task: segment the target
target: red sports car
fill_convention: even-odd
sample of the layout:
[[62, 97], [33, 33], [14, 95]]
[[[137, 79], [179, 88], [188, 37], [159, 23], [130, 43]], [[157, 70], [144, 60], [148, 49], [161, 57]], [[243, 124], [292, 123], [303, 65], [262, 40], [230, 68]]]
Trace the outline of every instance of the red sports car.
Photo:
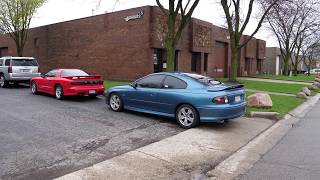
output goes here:
[[42, 92], [47, 93], [53, 95], [58, 99], [62, 99], [66, 96], [96, 96], [104, 93], [103, 80], [101, 76], [94, 75], [90, 75], [83, 71], [78, 69], [55, 69], [50, 71], [46, 74], [40, 77], [36, 77], [32, 78], [30, 82], [31, 92], [36, 95], [38, 92]]

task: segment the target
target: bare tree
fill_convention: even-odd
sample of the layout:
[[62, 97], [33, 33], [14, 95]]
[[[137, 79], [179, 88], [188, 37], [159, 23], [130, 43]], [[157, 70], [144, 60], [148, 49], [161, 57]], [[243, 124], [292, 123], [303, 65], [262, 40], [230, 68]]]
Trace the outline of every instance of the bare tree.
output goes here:
[[314, 67], [315, 67], [317, 61], [320, 61], [320, 36], [312, 36], [305, 41], [305, 45], [302, 47], [301, 54], [301, 58], [303, 62], [307, 68], [308, 75], [310, 76], [310, 70]]
[[224, 11], [228, 27], [228, 31], [230, 36], [231, 54], [231, 71], [230, 75], [229, 80], [235, 82], [237, 77], [238, 71], [238, 54], [241, 48], [245, 46], [253, 37], [257, 33], [261, 27], [264, 20], [269, 11], [272, 7], [278, 0], [272, 0], [272, 3], [267, 6], [259, 19], [258, 23], [255, 29], [251, 35], [245, 40], [241, 44], [241, 38], [251, 18], [254, 4], [257, 0], [250, 0], [246, 7], [244, 7], [248, 9], [243, 19], [241, 17], [241, 12], [242, 10], [241, 5], [245, 1], [237, 0], [221, 0], [221, 4]]
[[157, 3], [160, 8], [165, 16], [167, 17], [167, 30], [165, 38], [165, 46], [167, 53], [167, 71], [174, 71], [174, 66], [175, 52], [177, 44], [179, 41], [181, 37], [182, 32], [191, 20], [192, 15], [200, 0], [193, 0], [195, 1], [189, 0], [184, 1], [182, 0], [168, 0], [169, 5], [169, 9], [167, 11], [161, 3], [160, 0], [156, 0]]
[[16, 45], [17, 55], [19, 56], [23, 56], [23, 52], [24, 46], [27, 40], [30, 23], [33, 16], [36, 10], [41, 6], [42, 6], [45, 0], [0, 0], [0, 32], [7, 34], [13, 39]]
[[[295, 76], [297, 73], [297, 69], [299, 62], [299, 57], [301, 53], [301, 50], [303, 43], [307, 37], [311, 35], [315, 28], [318, 26], [319, 20], [317, 20], [315, 15], [317, 11], [315, 7], [317, 6], [317, 0], [287, 0], [285, 1], [280, 1], [274, 5], [266, 19], [268, 23], [270, 30], [274, 33], [277, 38], [280, 48], [282, 58], [284, 62], [283, 73], [285, 75], [289, 75], [290, 65], [290, 59]], [[271, 1], [261, 1], [261, 3], [264, 8], [269, 7]]]

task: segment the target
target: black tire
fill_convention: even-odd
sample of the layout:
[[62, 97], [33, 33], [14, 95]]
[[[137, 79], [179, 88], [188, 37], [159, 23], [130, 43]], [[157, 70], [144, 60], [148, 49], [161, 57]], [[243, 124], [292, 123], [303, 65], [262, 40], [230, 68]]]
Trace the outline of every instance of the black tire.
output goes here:
[[112, 93], [108, 99], [108, 104], [111, 110], [116, 111], [114, 112], [119, 112], [123, 111], [123, 101], [121, 97], [116, 93]]
[[3, 88], [7, 88], [9, 86], [9, 82], [6, 80], [4, 75], [2, 73], [0, 76], [0, 87]]
[[63, 89], [61, 85], [56, 85], [55, 88], [55, 95], [56, 99], [61, 100], [65, 99], [64, 98], [64, 94]]
[[187, 104], [182, 104], [184, 105], [179, 106], [176, 111], [176, 119], [180, 127], [181, 126], [182, 128], [189, 129], [195, 127], [199, 124], [200, 120], [197, 110], [192, 106]]
[[37, 85], [35, 81], [32, 81], [31, 83], [30, 90], [31, 88], [31, 93], [35, 95], [38, 94]]

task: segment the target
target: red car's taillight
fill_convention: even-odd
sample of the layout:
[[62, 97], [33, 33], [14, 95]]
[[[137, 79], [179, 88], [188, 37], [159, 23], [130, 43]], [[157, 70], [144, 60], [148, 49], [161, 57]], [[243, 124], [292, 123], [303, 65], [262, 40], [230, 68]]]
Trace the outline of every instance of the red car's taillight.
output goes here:
[[8, 69], [8, 73], [12, 73], [12, 66], [9, 66]]
[[214, 103], [221, 104], [225, 104], [229, 103], [228, 97], [226, 96], [222, 96], [220, 97], [215, 97], [213, 100]]

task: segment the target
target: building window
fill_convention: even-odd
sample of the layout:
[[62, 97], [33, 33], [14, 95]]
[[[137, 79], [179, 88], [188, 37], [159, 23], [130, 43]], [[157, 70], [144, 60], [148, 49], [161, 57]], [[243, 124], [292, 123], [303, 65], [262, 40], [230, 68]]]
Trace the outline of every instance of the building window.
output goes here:
[[201, 53], [199, 52], [192, 52], [191, 66], [191, 70], [192, 72], [201, 73]]
[[245, 71], [248, 73], [250, 70], [250, 60], [251, 59], [247, 58], [245, 60]]
[[35, 48], [39, 48], [39, 39], [38, 38], [34, 38], [34, 46]]
[[179, 56], [179, 52], [177, 49], [175, 52], [175, 58], [174, 62], [175, 60], [174, 65], [174, 70], [177, 71], [178, 71], [178, 66]]
[[262, 59], [257, 59], [257, 72], [258, 74], [262, 72]]
[[167, 64], [166, 57], [166, 51], [162, 49], [154, 49], [153, 57], [154, 67], [154, 71], [155, 73], [159, 72], [166, 71]]
[[207, 72], [208, 68], [208, 55], [210, 54], [206, 53], [204, 55], [204, 72]]
[[8, 55], [8, 47], [1, 47], [0, 50], [0, 57], [3, 57]]

